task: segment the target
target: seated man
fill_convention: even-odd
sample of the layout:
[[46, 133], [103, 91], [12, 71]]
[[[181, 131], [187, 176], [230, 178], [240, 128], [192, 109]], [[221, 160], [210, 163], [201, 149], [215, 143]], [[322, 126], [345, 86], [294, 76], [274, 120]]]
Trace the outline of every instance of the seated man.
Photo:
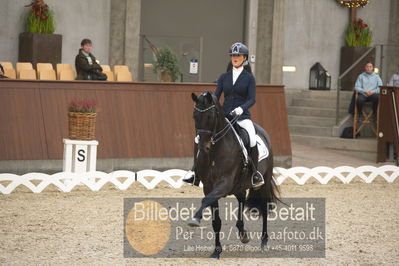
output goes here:
[[76, 57], [75, 62], [75, 66], [77, 73], [77, 80], [106, 80], [107, 76], [102, 73], [102, 69], [98, 62], [92, 53], [92, 44], [91, 40], [87, 39], [83, 39], [81, 43], [81, 48], [79, 49], [79, 53]]
[[373, 106], [373, 116], [376, 117], [378, 105], [378, 94], [381, 92], [379, 87], [383, 85], [381, 79], [378, 74], [374, 73], [374, 68], [373, 63], [369, 62], [365, 66], [365, 71], [359, 75], [355, 84], [355, 90], [359, 93], [356, 104], [358, 111], [359, 117], [359, 121], [363, 121], [363, 116], [362, 112], [363, 106], [366, 101], [371, 101]]
[[4, 69], [2, 65], [0, 63], [0, 78], [7, 78], [9, 77], [4, 76]]
[[[395, 86], [399, 87], [399, 71], [395, 73], [394, 73], [390, 80], [388, 84], [390, 86]], [[399, 65], [398, 66], [399, 68]]]

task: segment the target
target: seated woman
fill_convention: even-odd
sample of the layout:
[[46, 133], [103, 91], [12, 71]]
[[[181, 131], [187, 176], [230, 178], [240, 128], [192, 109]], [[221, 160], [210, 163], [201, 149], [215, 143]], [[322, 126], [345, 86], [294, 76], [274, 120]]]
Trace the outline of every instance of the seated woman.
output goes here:
[[75, 59], [75, 66], [77, 73], [77, 80], [106, 80], [107, 76], [103, 73], [102, 74], [102, 69], [98, 62], [92, 53], [92, 44], [91, 40], [87, 39], [83, 39], [81, 43], [81, 47], [78, 54]]
[[2, 65], [0, 63], [0, 78], [7, 78], [9, 77], [4, 76], [4, 69]]

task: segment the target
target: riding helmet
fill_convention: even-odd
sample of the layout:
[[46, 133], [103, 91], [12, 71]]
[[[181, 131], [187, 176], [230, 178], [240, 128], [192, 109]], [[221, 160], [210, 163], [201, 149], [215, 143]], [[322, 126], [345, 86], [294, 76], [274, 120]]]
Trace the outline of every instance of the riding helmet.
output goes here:
[[234, 43], [231, 47], [229, 51], [229, 54], [232, 55], [244, 55], [248, 56], [248, 50], [247, 46], [243, 44], [238, 42], [239, 43]]

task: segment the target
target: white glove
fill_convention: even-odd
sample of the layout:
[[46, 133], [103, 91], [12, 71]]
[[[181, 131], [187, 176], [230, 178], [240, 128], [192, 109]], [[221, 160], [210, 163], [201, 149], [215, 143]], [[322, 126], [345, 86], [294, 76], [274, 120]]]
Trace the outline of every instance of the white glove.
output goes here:
[[238, 116], [243, 114], [243, 109], [240, 107], [238, 107], [234, 109], [231, 113], [237, 115]]

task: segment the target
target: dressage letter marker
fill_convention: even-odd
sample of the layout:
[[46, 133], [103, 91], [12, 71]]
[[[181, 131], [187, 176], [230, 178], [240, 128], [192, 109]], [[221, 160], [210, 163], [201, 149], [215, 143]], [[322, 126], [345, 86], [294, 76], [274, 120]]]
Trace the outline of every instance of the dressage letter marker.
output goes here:
[[64, 139], [64, 151], [63, 172], [72, 172], [79, 173], [96, 171], [96, 161], [98, 141], [94, 140], [90, 141], [76, 140]]

